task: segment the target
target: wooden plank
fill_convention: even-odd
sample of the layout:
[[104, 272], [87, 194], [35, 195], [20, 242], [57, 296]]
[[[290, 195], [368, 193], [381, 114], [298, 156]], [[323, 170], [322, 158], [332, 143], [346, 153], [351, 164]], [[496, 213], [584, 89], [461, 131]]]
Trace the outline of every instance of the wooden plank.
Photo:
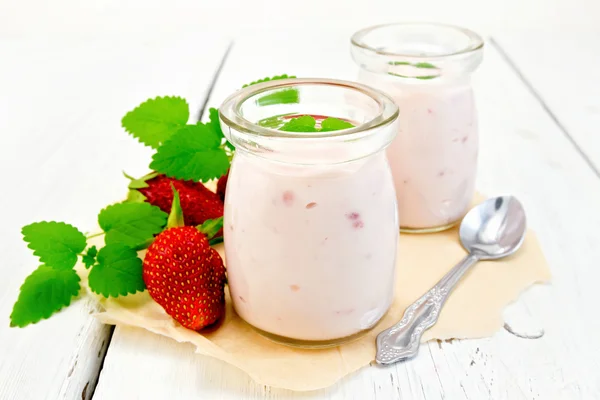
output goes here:
[[[126, 183], [120, 171], [125, 170], [135, 175], [146, 173], [151, 152], [125, 133], [119, 124], [123, 114], [146, 99], [157, 95], [176, 94], [187, 97], [193, 114], [203, 106], [211, 82], [228, 44], [226, 40], [192, 37], [182, 41], [154, 38], [139, 40], [116, 39], [79, 41], [75, 38], [56, 38], [50, 39], [0, 40], [0, 52], [4, 61], [0, 64], [0, 130], [3, 144], [0, 148], [0, 165], [4, 178], [0, 207], [4, 211], [0, 249], [3, 259], [3, 277], [0, 281], [0, 314], [8, 318], [22, 281], [39, 263], [20, 238], [20, 227], [36, 220], [58, 220], [70, 222], [83, 230], [94, 230], [97, 212], [126, 193]], [[90, 315], [97, 310], [92, 302], [81, 300], [49, 320], [23, 329], [9, 329], [7, 318], [0, 326], [0, 399], [89, 399], [92, 395], [112, 329], [99, 323]]]
[[[598, 132], [600, 121], [600, 49], [598, 45], [600, 34], [578, 35], [567, 32], [542, 35], [538, 33], [531, 33], [527, 35], [517, 35], [509, 33], [500, 33], [494, 36], [496, 46], [514, 61], [514, 67], [530, 85], [530, 90], [539, 97], [566, 136], [572, 141], [572, 145], [588, 159], [590, 165], [600, 178], [600, 136]], [[527, 137], [527, 131], [521, 134]]]
[[[527, 208], [531, 227], [536, 229], [554, 275], [554, 285], [529, 291], [518, 305], [516, 312], [523, 319], [530, 315], [541, 321], [546, 332], [543, 338], [536, 340], [520, 339], [502, 330], [492, 338], [426, 344], [415, 360], [387, 368], [371, 367], [362, 370], [329, 389], [308, 393], [297, 393], [255, 385], [244, 373], [219, 361], [193, 354], [190, 345], [180, 344], [130, 328], [117, 328], [94, 399], [134, 398], [157, 399], [165, 398], [278, 399], [304, 398], [335, 399], [480, 399], [595, 398], [600, 396], [600, 387], [597, 377], [600, 355], [594, 340], [600, 332], [598, 321], [585, 317], [595, 315], [595, 287], [600, 275], [596, 264], [600, 254], [596, 239], [600, 224], [600, 215], [595, 211], [600, 203], [600, 181], [572, 147], [552, 119], [495, 48], [487, 46], [485, 63], [475, 78], [481, 121], [481, 158], [478, 188], [486, 194], [513, 193], [523, 200]], [[356, 72], [348, 53], [348, 38], [315, 31], [299, 36], [262, 36], [246, 37], [236, 42], [219, 77], [210, 101], [211, 105], [218, 106], [224, 97], [245, 83], [264, 76], [285, 73], [306, 77], [313, 76], [354, 79]]]

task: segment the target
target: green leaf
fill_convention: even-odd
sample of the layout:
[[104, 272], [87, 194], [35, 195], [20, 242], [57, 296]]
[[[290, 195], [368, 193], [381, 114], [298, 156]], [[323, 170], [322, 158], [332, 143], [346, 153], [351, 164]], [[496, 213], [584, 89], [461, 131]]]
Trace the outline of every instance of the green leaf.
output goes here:
[[87, 250], [86, 254], [83, 255], [82, 260], [82, 261], [87, 269], [88, 267], [88, 269], [95, 264], [96, 260], [96, 256], [98, 252], [97, 248], [96, 246], [92, 246]]
[[127, 198], [124, 202], [135, 203], [144, 203], [147, 199], [142, 193], [137, 190], [129, 190], [128, 193]]
[[89, 275], [88, 282], [92, 291], [105, 297], [116, 297], [120, 295], [132, 294], [145, 289], [142, 273], [142, 260], [138, 258], [136, 251], [122, 244], [108, 244], [99, 251], [97, 258], [98, 263], [94, 266]]
[[151, 172], [140, 178], [135, 178], [123, 172], [124, 176], [132, 181], [130, 183], [128, 186], [129, 189], [138, 189], [145, 188], [149, 187], [147, 181], [152, 179], [158, 176], [160, 174], [156, 172]]
[[222, 229], [223, 225], [223, 217], [212, 219], [207, 219], [202, 225], [198, 226], [198, 230], [202, 233], [206, 235], [208, 239], [212, 238]]
[[279, 104], [295, 104], [299, 103], [299, 91], [294, 88], [284, 88], [286, 89], [277, 90], [263, 96], [259, 97], [256, 101], [258, 105], [263, 106], [267, 106]]
[[76, 228], [71, 225], [60, 222], [44, 222], [32, 223], [22, 228], [22, 234], [30, 249], [34, 250], [34, 255], [38, 256], [43, 263], [51, 267], [59, 269], [70, 269], [76, 264], [78, 256], [86, 247], [86, 236]]
[[346, 121], [339, 119], [330, 117], [325, 119], [321, 122], [321, 132], [335, 131], [340, 130], [352, 128], [354, 127], [354, 125]]
[[243, 85], [242, 87], [245, 88], [245, 87], [260, 83], [266, 82], [274, 80], [278, 80], [292, 78], [296, 78], [296, 76], [291, 76], [293, 75], [288, 76], [287, 74], [283, 74], [281, 75], [274, 76], [272, 77], [268, 77], [254, 81], [248, 84]]
[[24, 327], [29, 324], [48, 318], [54, 313], [67, 306], [71, 303], [72, 298], [78, 294], [80, 289], [80, 279], [76, 272], [72, 269], [57, 269], [46, 265], [42, 265], [26, 278], [20, 289], [20, 293], [18, 299], [13, 308], [10, 318], [10, 327]]
[[225, 151], [220, 146], [220, 141], [206, 125], [190, 125], [178, 132], [161, 146], [153, 157], [150, 167], [157, 171], [178, 179], [199, 181], [206, 182], [212, 179], [218, 178], [226, 173], [229, 168], [229, 160]]
[[122, 120], [122, 126], [131, 134], [141, 142], [156, 149], [179, 129], [187, 124], [189, 117], [189, 108], [185, 99], [178, 97], [168, 97], [157, 97], [153, 99], [149, 99], [125, 115]]
[[411, 65], [411, 63], [406, 61], [391, 61], [387, 63], [390, 65]]
[[[299, 102], [299, 93], [297, 89], [287, 88], [267, 94], [257, 99], [257, 104], [261, 106], [265, 106], [279, 104], [295, 104]], [[296, 76], [289, 76], [286, 74], [276, 76], [263, 78], [245, 85], [242, 87], [245, 87], [260, 83], [276, 80], [286, 79], [291, 78], [296, 78]]]
[[[222, 130], [219, 117], [219, 113], [218, 109], [214, 108], [209, 108], [209, 118], [210, 122], [207, 124], [216, 134], [221, 140], [225, 139], [225, 136]], [[229, 149], [234, 150], [234, 146], [228, 141], [226, 139], [225, 144]]]
[[214, 108], [210, 108], [209, 111], [209, 122], [208, 124], [220, 139], [224, 138], [224, 135], [220, 124], [219, 113], [218, 109]]
[[434, 65], [430, 63], [424, 62], [414, 63], [413, 65], [418, 68], [431, 69], [436, 69], [438, 68]]
[[304, 115], [296, 118], [291, 119], [282, 126], [279, 130], [290, 132], [317, 132], [316, 125], [316, 121], [313, 117], [308, 115]]
[[180, 197], [178, 192], [172, 183], [171, 185], [174, 195], [172, 203], [171, 211], [168, 218], [167, 225], [168, 228], [177, 227], [181, 227], [185, 226], [183, 213], [180, 202]]
[[106, 232], [105, 239], [105, 244], [122, 244], [135, 249], [145, 248], [152, 241], [155, 234], [161, 232], [167, 220], [168, 215], [155, 206], [145, 203], [132, 203], [126, 202], [112, 205], [107, 207], [101, 211], [98, 217], [98, 221], [101, 228]]

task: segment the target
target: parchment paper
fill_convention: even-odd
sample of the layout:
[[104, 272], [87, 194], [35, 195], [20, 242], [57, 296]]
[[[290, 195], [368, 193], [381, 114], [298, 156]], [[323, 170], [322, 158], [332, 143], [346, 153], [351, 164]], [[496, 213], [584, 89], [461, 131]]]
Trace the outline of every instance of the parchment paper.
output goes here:
[[[402, 234], [400, 240], [395, 300], [389, 312], [373, 330], [357, 341], [330, 349], [318, 350], [296, 349], [273, 343], [258, 334], [238, 317], [232, 309], [229, 294], [226, 288], [226, 315], [221, 325], [212, 332], [197, 333], [183, 328], [144, 292], [124, 297], [105, 299], [98, 297], [105, 310], [96, 317], [104, 323], [134, 326], [183, 342], [195, 344], [197, 353], [218, 358], [245, 371], [258, 383], [298, 391], [314, 390], [330, 386], [343, 377], [367, 365], [374, 359], [376, 334], [399, 321], [405, 308], [437, 282], [465, 253], [458, 241], [457, 228], [438, 234], [418, 235]], [[522, 248], [512, 257], [497, 261], [480, 262], [465, 276], [444, 307], [437, 324], [424, 334], [423, 340], [461, 338], [476, 338], [490, 336], [503, 327], [502, 311], [505, 306], [518, 298], [519, 294], [531, 284], [550, 281], [550, 273], [536, 238], [532, 231], [528, 233]], [[223, 257], [223, 248], [220, 244], [217, 249]]]

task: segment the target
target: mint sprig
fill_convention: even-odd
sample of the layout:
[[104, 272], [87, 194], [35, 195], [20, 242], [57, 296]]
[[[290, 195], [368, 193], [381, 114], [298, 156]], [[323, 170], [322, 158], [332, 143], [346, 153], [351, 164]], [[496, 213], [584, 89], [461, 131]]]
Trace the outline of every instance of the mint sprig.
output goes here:
[[182, 127], [187, 124], [189, 117], [189, 107], [185, 99], [178, 97], [168, 97], [157, 97], [146, 101], [125, 115], [122, 120], [122, 126], [142, 143], [156, 149]]
[[221, 141], [215, 136], [214, 132], [205, 125], [190, 125], [180, 130], [161, 146], [153, 157], [150, 168], [171, 177], [184, 180], [191, 180], [205, 182], [222, 176], [229, 170], [230, 161]]
[[38, 256], [41, 262], [54, 268], [61, 269], [70, 269], [76, 264], [78, 256], [86, 247], [86, 236], [76, 228], [71, 225], [60, 222], [44, 222], [32, 223], [22, 228], [22, 232], [24, 239], [30, 249], [34, 250], [34, 255]]
[[132, 294], [145, 289], [145, 285], [142, 276], [142, 260], [138, 258], [137, 252], [129, 247], [122, 244], [109, 244], [104, 247], [98, 252], [97, 259], [97, 263], [93, 268], [89, 275], [88, 280], [89, 286], [92, 291], [105, 297], [116, 297], [123, 295]]
[[139, 249], [147, 247], [153, 239], [155, 235], [161, 232], [167, 221], [167, 214], [160, 210], [161, 209], [148, 203], [134, 203], [126, 202], [112, 205], [107, 207], [100, 212], [98, 216], [98, 221], [100, 226], [105, 233], [105, 244], [122, 244], [135, 249]]
[[20, 289], [20, 293], [18, 299], [13, 308], [10, 318], [10, 327], [24, 327], [28, 325], [50, 317], [52, 314], [69, 305], [74, 297], [77, 296], [80, 290], [80, 279], [76, 272], [72, 269], [58, 269], [45, 265], [41, 265], [31, 274], [26, 279]]

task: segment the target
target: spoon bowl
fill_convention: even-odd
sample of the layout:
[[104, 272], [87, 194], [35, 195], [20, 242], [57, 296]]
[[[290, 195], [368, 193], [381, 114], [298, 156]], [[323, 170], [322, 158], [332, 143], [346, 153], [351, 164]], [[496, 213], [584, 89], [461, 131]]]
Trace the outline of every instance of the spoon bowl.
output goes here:
[[497, 259], [510, 255], [519, 249], [525, 237], [526, 225], [525, 211], [521, 203], [514, 196], [502, 196], [489, 199], [480, 204], [468, 212], [460, 225], [459, 234], [462, 245], [469, 253], [478, 255], [481, 260]]

